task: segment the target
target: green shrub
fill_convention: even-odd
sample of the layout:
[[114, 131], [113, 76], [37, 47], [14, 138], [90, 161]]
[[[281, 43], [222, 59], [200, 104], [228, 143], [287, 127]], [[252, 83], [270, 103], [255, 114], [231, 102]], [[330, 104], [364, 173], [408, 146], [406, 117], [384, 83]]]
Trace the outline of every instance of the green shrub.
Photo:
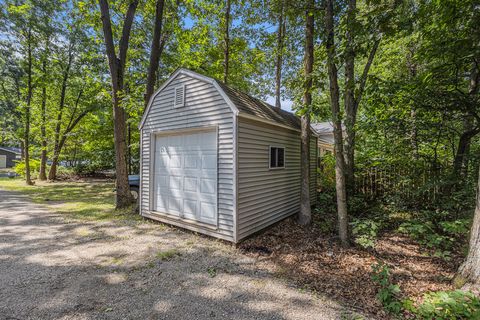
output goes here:
[[80, 175], [89, 175], [94, 174], [100, 171], [105, 169], [105, 167], [98, 163], [87, 163], [89, 164], [83, 163], [79, 164], [73, 168], [74, 173]]
[[335, 190], [335, 182], [336, 184], [335, 175], [335, 157], [332, 153], [328, 153], [323, 155], [320, 161], [319, 166], [319, 176], [318, 174], [319, 179], [318, 183], [320, 188], [322, 191], [327, 190]]
[[74, 168], [70, 167], [58, 166], [57, 169], [57, 177], [60, 178], [69, 178], [75, 174], [75, 172]]
[[424, 296], [423, 302], [415, 308], [412, 303], [408, 309], [419, 319], [434, 319], [438, 320], [449, 319], [480, 319], [480, 300], [472, 293], [459, 290], [453, 291], [443, 291], [427, 293]]
[[414, 220], [402, 223], [397, 230], [408, 235], [423, 245], [430, 249], [434, 250], [434, 256], [440, 257], [447, 260], [450, 259], [452, 249], [461, 242], [457, 241], [460, 239], [469, 231], [470, 219], [459, 219], [451, 221], [435, 221], [435, 217], [432, 213], [430, 221]]
[[380, 286], [380, 288], [376, 296], [378, 301], [383, 305], [384, 309], [388, 312], [396, 315], [400, 314], [403, 308], [402, 302], [399, 299], [399, 295], [401, 291], [399, 286], [391, 283], [390, 276], [390, 271], [387, 265], [380, 262], [372, 265], [373, 274], [372, 275], [372, 280]]
[[354, 242], [364, 248], [374, 248], [376, 239], [377, 239], [378, 233], [381, 227], [381, 223], [377, 221], [370, 219], [354, 219], [350, 224], [351, 226], [352, 234], [354, 238]]
[[[35, 159], [30, 159], [29, 163], [30, 165], [30, 172], [33, 179], [37, 175], [40, 169], [40, 161]], [[25, 177], [25, 162], [26, 161], [22, 160], [20, 161], [16, 161], [14, 168], [15, 173], [23, 177]]]

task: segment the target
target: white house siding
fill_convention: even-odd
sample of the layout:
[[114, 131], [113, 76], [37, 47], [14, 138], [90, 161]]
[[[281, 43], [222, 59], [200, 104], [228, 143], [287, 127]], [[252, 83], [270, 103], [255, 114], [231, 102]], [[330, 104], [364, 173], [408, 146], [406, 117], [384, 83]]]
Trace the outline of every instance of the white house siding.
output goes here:
[[[267, 124], [257, 121], [243, 118], [239, 115], [238, 120], [238, 167], [237, 171], [238, 185], [238, 196], [237, 241], [272, 224], [298, 212], [300, 204], [300, 132]], [[285, 146], [285, 169], [269, 169], [269, 148], [271, 146]], [[316, 158], [316, 139], [312, 137], [311, 146], [311, 202], [315, 204]]]
[[[233, 161], [234, 145], [233, 141], [234, 114], [221, 95], [212, 84], [180, 73], [176, 78], [169, 83], [154, 99], [152, 106], [141, 131], [141, 152], [142, 156], [141, 167], [141, 199], [140, 204], [142, 214], [155, 219], [165, 220], [165, 216], [161, 216], [150, 211], [150, 197], [151, 193], [150, 186], [150, 152], [151, 136], [153, 132], [177, 130], [199, 127], [218, 126], [218, 229], [207, 228], [178, 221], [173, 223], [181, 226], [228, 240], [234, 241], [234, 217], [234, 176]], [[173, 108], [174, 87], [182, 84], [186, 85], [185, 107]]]

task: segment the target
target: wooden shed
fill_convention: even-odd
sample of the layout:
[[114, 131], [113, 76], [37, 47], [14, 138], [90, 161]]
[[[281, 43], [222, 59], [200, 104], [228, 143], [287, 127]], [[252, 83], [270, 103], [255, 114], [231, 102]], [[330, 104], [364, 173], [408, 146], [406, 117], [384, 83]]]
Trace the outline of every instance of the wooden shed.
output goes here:
[[[300, 119], [290, 112], [276, 109], [266, 103], [228, 86], [212, 78], [184, 69], [177, 69], [152, 97], [141, 121], [140, 215], [236, 243], [248, 236], [298, 212], [300, 207]], [[316, 154], [317, 138], [312, 135], [311, 146], [311, 200], [313, 205], [315, 201]]]
[[0, 146], [0, 169], [5, 168], [9, 168], [14, 167], [16, 159], [18, 162], [21, 158], [21, 152], [19, 148]]

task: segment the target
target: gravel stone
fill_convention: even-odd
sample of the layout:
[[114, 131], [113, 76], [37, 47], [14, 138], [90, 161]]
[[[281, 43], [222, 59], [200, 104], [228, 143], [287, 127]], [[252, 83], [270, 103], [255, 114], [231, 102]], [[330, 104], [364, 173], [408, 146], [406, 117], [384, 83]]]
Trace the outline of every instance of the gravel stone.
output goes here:
[[[71, 221], [50, 211], [47, 205], [31, 203], [26, 196], [12, 192], [0, 190], [0, 319], [221, 319], [244, 320], [259, 319], [348, 319], [349, 311], [343, 306], [325, 297], [303, 292], [290, 286], [283, 280], [256, 267], [256, 260], [246, 256], [229, 244], [177, 229], [146, 221], [138, 224], [120, 221], [100, 222]], [[163, 259], [161, 253], [172, 249], [176, 254]]]

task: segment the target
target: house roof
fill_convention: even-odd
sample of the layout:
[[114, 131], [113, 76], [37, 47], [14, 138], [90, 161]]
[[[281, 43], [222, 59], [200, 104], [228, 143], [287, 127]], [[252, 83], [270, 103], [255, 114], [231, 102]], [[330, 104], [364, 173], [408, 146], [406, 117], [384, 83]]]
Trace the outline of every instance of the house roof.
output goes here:
[[[311, 126], [316, 132], [320, 134], [327, 133], [333, 133], [333, 123], [330, 121], [326, 121], [328, 122], [324, 122], [312, 123]], [[345, 131], [345, 126], [342, 122], [342, 131]]]
[[[318, 139], [319, 142], [328, 145], [333, 145], [334, 143], [333, 127], [333, 123], [329, 121], [328, 122], [324, 122], [314, 123], [311, 124], [312, 129], [316, 132]], [[344, 131], [345, 127], [343, 123], [342, 124], [342, 131]]]
[[21, 152], [21, 149], [19, 148], [14, 147], [0, 146], [0, 150], [2, 150], [13, 153], [18, 154], [22, 153]]
[[230, 99], [235, 105], [239, 109], [240, 113], [244, 113], [287, 126], [292, 127], [296, 129], [300, 129], [300, 118], [293, 113], [280, 109], [278, 109], [267, 103], [261, 100], [251, 96], [237, 89], [231, 87], [217, 80], [215, 80]]
[[211, 83], [218, 89], [234, 112], [254, 117], [282, 126], [286, 126], [296, 130], [300, 130], [300, 118], [294, 114], [290, 112], [276, 108], [267, 103], [229, 86], [220, 81], [215, 79], [184, 68], [179, 68], [168, 79], [152, 96], [150, 100], [139, 127], [142, 128], [145, 122], [150, 109], [153, 103], [154, 98], [179, 74], [184, 74]]

